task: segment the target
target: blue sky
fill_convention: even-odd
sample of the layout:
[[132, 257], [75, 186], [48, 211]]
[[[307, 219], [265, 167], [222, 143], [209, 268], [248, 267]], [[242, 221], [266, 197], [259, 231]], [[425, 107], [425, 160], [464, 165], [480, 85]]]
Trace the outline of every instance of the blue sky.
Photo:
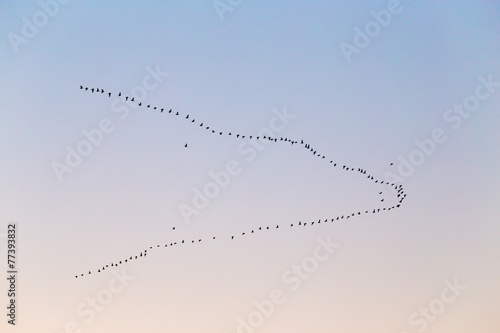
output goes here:
[[[70, 1], [66, 4], [48, 0], [7, 2], [1, 4], [0, 74], [0, 161], [3, 169], [0, 175], [0, 234], [5, 234], [8, 222], [18, 222], [20, 282], [18, 327], [0, 323], [8, 331], [64, 332], [66, 326], [82, 332], [165, 332], [334, 332], [496, 332], [500, 324], [497, 317], [499, 266], [498, 154], [499, 60], [499, 5], [491, 1], [369, 1], [361, 2], [335, 1], [275, 1], [263, 4], [249, 1], [122, 1], [118, 3]], [[316, 158], [298, 145], [268, 143], [248, 161], [250, 143], [202, 130], [199, 121], [219, 131], [255, 135], [267, 127], [275, 136], [303, 140], [335, 162], [363, 169], [383, 180], [389, 174], [399, 177], [407, 195], [400, 209], [299, 229], [290, 225], [359, 211], [398, 201], [396, 193], [354, 173], [347, 173]], [[194, 195], [214, 180], [211, 175], [226, 172], [233, 161], [240, 170], [187, 222], [181, 205], [193, 206]], [[154, 245], [201, 238], [201, 244], [153, 250], [143, 259], [97, 275], [95, 271], [103, 265], [137, 254]], [[67, 166], [68, 149], [78, 151], [98, 128], [103, 137], [77, 165], [58, 177], [54, 164]], [[319, 264], [295, 291], [283, 278], [293, 266], [313, 260]], [[345, 42], [356, 48], [356, 28], [364, 32], [370, 24], [381, 29], [348, 60], [340, 47]], [[274, 290], [283, 291], [282, 302], [255, 327], [248, 322], [260, 316], [255, 304], [270, 299]], [[444, 116], [448, 109], [477, 99], [478, 104], [456, 129]], [[115, 94], [142, 90], [147, 92], [143, 102], [159, 109], [129, 108]], [[340, 245], [324, 262], [315, 258], [316, 248], [329, 237]], [[437, 128], [446, 136], [427, 156], [415, 142], [430, 140]], [[455, 279], [468, 287], [449, 304], [441, 299]], [[398, 7], [385, 27], [375, 22], [372, 12], [385, 12]], [[419, 313], [421, 307], [446, 305], [432, 321]], [[401, 175], [402, 164], [419, 156], [421, 160], [409, 175]], [[242, 232], [277, 224], [282, 228], [243, 237]], [[196, 124], [158, 110], [162, 108], [190, 116]], [[133, 278], [118, 292], [122, 268]], [[80, 90], [80, 86], [105, 89], [106, 93], [98, 95]], [[232, 9], [218, 15], [214, 3]], [[78, 280], [73, 276], [90, 270], [95, 273]], [[280, 121], [277, 115], [290, 114], [288, 121]], [[98, 310], [87, 303], [96, 297]], [[28, 36], [30, 23], [38, 30]]]

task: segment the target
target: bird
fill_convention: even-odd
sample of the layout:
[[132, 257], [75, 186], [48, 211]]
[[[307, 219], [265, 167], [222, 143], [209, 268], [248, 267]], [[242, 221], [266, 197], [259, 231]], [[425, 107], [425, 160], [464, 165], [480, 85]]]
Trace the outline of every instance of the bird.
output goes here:
[[80, 89], [83, 89], [83, 87], [84, 86], [80, 85]]
[[162, 107], [161, 112], [162, 113], [164, 109]]
[[188, 147], [187, 142], [184, 147], [188, 148], [186, 147]]
[[111, 97], [111, 93], [108, 93], [108, 97]]
[[119, 92], [118, 96], [120, 97], [121, 96], [121, 92]]

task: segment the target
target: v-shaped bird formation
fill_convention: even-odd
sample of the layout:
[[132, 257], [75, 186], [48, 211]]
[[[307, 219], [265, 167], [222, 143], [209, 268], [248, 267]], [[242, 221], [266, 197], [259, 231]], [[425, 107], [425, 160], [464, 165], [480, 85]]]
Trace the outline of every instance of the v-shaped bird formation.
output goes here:
[[[142, 102], [135, 102], [134, 97], [125, 96], [120, 92], [115, 96], [122, 97], [123, 101], [136, 103], [137, 106], [147, 109], [158, 110], [160, 114], [164, 114], [181, 118], [210, 133], [220, 136], [231, 136], [237, 139], [254, 138], [258, 140], [267, 140], [273, 142], [285, 142], [291, 145], [300, 145], [305, 149], [310, 152], [311, 156], [323, 159], [333, 167], [346, 172], [356, 172], [366, 177], [368, 180], [378, 184], [393, 188], [397, 197], [397, 204], [390, 206], [377, 207], [369, 210], [359, 211], [333, 217], [325, 218], [307, 222], [299, 221], [292, 223], [288, 226], [280, 225], [272, 226], [268, 225], [264, 226], [260, 226], [249, 231], [243, 231], [237, 234], [231, 235], [230, 239], [233, 240], [239, 238], [286, 227], [291, 228], [297, 228], [318, 226], [342, 220], [347, 220], [354, 217], [369, 214], [374, 214], [399, 208], [406, 197], [406, 195], [401, 184], [397, 184], [375, 178], [373, 175], [367, 174], [366, 170], [362, 168], [356, 168], [346, 165], [341, 164], [327, 158], [303, 140], [294, 140], [284, 137], [279, 137], [244, 135], [230, 132], [218, 131], [202, 122], [190, 117], [189, 114], [183, 114], [178, 111], [173, 110], [150, 105], [142, 105]], [[150, 246], [137, 254], [132, 255], [102, 266], [88, 272], [75, 275], [75, 278], [81, 277], [95, 273], [100, 273], [111, 267], [116, 267], [148, 256], [148, 250], [151, 250], [189, 244], [194, 245], [202, 242], [202, 238], [194, 238], [192, 239], [182, 239], [175, 242]], [[104, 89], [84, 87], [80, 84], [80, 89], [95, 94], [105, 94]], [[215, 235], [207, 239], [213, 241], [219, 239]], [[115, 95], [107, 91], [107, 97], [110, 98]], [[384, 198], [380, 198], [380, 202], [384, 203]], [[183, 147], [188, 148], [187, 143]], [[379, 192], [380, 196], [384, 192]], [[171, 230], [175, 231], [175, 227]]]

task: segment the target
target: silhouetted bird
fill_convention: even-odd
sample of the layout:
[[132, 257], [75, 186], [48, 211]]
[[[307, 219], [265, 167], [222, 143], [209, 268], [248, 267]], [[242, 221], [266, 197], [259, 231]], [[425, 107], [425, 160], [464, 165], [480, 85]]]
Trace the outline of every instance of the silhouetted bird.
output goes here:
[[120, 97], [121, 96], [121, 92], [119, 92], [118, 96]]
[[111, 97], [111, 93], [108, 93], [108, 97]]
[[80, 85], [80, 89], [83, 89], [83, 87], [84, 86]]
[[186, 142], [185, 147], [188, 147], [187, 143]]

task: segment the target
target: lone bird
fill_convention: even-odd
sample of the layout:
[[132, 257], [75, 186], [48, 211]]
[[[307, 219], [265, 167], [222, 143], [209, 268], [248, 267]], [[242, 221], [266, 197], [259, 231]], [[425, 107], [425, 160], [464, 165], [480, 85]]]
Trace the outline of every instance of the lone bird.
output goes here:
[[184, 147], [188, 148], [186, 147], [188, 147], [187, 142]]

